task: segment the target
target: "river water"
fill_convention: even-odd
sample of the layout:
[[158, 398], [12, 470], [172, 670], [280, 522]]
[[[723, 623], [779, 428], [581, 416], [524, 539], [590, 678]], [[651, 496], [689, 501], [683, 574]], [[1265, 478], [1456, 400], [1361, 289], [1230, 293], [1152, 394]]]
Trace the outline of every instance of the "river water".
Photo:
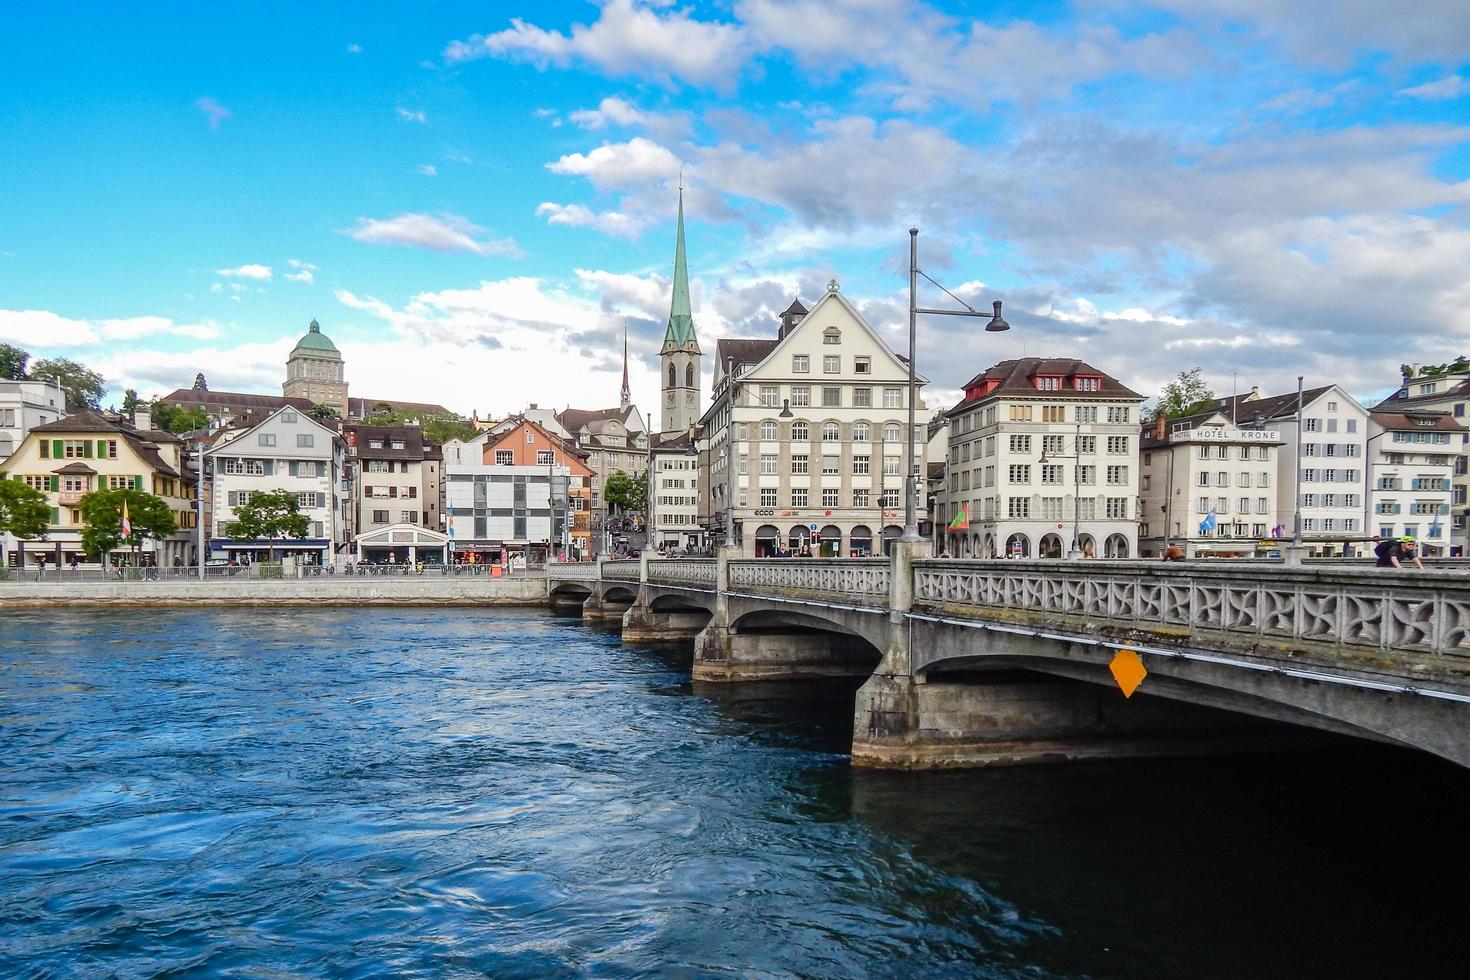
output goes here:
[[1470, 776], [1418, 755], [1352, 745], [1275, 757], [1112, 763], [937, 774], [868, 773], [848, 767], [851, 690], [807, 685], [691, 690], [687, 648], [623, 647], [615, 634], [535, 611], [328, 610], [6, 612], [0, 655], [0, 972], [7, 976], [821, 976], [1464, 976], [1470, 956], [1465, 914]]

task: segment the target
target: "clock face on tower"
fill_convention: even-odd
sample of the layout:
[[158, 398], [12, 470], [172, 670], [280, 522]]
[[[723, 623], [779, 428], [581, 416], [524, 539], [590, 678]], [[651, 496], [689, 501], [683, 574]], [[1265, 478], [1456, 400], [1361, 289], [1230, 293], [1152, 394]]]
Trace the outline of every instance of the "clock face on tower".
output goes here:
[[669, 392], [667, 396], [667, 404], [671, 406], [673, 405], [675, 400], [675, 396], [673, 392]]

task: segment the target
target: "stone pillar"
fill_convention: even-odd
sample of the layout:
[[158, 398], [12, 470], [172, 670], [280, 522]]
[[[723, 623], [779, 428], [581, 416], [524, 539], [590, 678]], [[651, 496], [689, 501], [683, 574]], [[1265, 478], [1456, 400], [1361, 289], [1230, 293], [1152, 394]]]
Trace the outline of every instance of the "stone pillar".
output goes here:
[[650, 559], [646, 548], [640, 558], [640, 581], [637, 599], [622, 616], [622, 641], [638, 643], [679, 641], [694, 638], [709, 621], [709, 614], [701, 611], [683, 610], [657, 612], [652, 610], [649, 583]]
[[853, 763], [871, 758], [880, 748], [890, 743], [907, 741], [919, 726], [918, 688], [923, 681], [914, 677], [910, 624], [904, 615], [912, 609], [914, 590], [914, 561], [929, 556], [929, 542], [894, 541], [891, 563], [889, 642], [879, 667], [857, 692], [854, 717]]
[[724, 544], [716, 550], [716, 581], [715, 608], [711, 620], [695, 638], [694, 663], [694, 677], [701, 677], [702, 672], [709, 675], [706, 679], [719, 679], [723, 676], [730, 657], [731, 641], [728, 595], [729, 587], [729, 562], [742, 557], [740, 545]]

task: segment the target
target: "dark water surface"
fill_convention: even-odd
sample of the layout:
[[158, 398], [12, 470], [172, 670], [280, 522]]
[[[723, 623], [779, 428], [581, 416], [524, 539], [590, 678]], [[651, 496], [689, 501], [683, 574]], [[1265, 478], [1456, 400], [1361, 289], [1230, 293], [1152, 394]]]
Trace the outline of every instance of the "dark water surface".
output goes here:
[[1357, 747], [1289, 756], [1106, 764], [922, 775], [852, 772], [844, 754], [850, 732], [851, 692], [805, 686], [691, 692], [687, 650], [621, 646], [616, 635], [531, 611], [6, 612], [0, 642], [0, 967], [5, 976], [707, 976], [1462, 976], [1470, 971], [1470, 776], [1417, 755]]

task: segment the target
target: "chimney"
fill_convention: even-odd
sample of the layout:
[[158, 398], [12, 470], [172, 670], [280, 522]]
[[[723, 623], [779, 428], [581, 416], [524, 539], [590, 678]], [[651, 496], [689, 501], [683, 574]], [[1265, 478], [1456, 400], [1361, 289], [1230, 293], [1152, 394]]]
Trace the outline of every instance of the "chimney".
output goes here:
[[1165, 438], [1165, 429], [1167, 417], [1161, 410], [1156, 416], [1155, 435], [1155, 439], [1162, 440]]
[[1250, 401], [1259, 400], [1259, 385], [1253, 385], [1245, 400]]
[[141, 407], [134, 411], [132, 418], [132, 423], [133, 427], [139, 430], [150, 430], [154, 428], [152, 420], [152, 416], [151, 407]]

